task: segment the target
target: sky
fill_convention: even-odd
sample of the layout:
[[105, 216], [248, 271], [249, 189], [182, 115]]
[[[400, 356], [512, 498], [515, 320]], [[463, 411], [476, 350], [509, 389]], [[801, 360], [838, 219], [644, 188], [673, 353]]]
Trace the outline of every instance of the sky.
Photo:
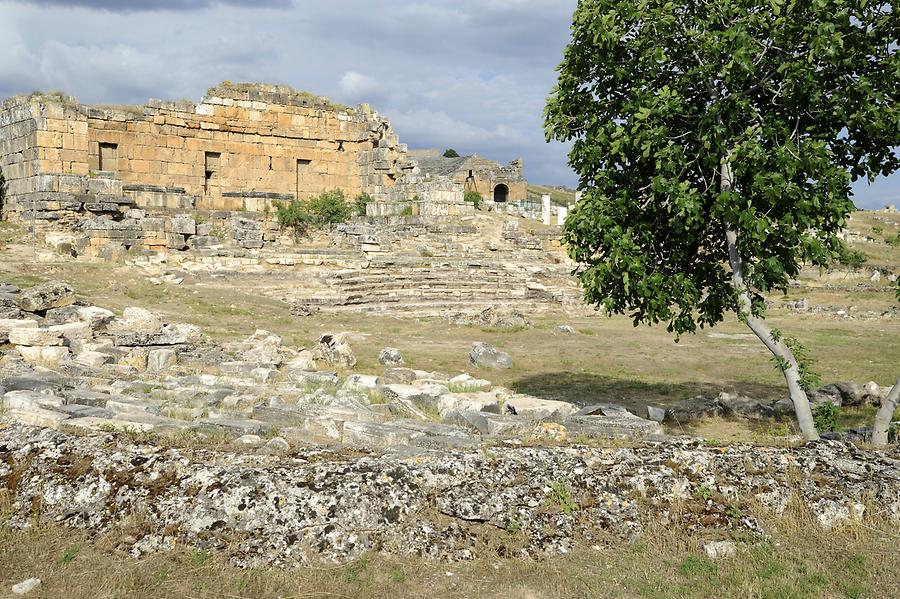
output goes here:
[[[150, 98], [200, 100], [207, 89], [222, 81], [282, 83], [350, 105], [367, 102], [390, 119], [395, 131], [410, 148], [454, 148], [461, 154], [477, 153], [505, 163], [522, 156], [527, 180], [537, 183], [576, 186], [577, 178], [566, 164], [567, 146], [544, 141], [542, 110], [556, 79], [555, 66], [561, 61], [576, 0], [0, 0], [0, 97], [40, 90], [61, 90], [87, 103], [144, 103]], [[900, 176], [855, 185], [857, 207], [878, 208], [888, 202], [900, 204]]]

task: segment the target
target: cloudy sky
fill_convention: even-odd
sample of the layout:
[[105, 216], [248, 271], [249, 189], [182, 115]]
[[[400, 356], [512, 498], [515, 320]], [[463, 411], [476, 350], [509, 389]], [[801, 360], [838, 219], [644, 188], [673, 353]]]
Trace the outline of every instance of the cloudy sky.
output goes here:
[[[0, 97], [37, 90], [62, 90], [90, 103], [143, 103], [149, 98], [200, 100], [206, 89], [223, 80], [285, 83], [350, 105], [365, 101], [390, 118], [396, 131], [410, 147], [452, 147], [463, 153], [477, 153], [505, 162], [523, 156], [528, 180], [542, 183], [575, 185], [576, 178], [566, 165], [566, 147], [545, 142], [541, 126], [544, 101], [555, 81], [554, 67], [561, 60], [575, 0], [0, 0]], [[872, 207], [900, 199], [900, 175], [891, 179], [857, 186], [856, 205]]]

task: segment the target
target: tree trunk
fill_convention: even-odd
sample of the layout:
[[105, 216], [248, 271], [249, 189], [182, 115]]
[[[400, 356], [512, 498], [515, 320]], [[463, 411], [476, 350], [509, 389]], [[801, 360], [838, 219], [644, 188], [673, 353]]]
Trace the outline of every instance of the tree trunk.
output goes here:
[[[816, 441], [820, 439], [815, 427], [811, 409], [807, 395], [800, 383], [800, 370], [798, 362], [790, 349], [781, 339], [777, 339], [763, 318], [754, 315], [752, 311], [752, 302], [749, 287], [744, 278], [745, 272], [743, 262], [737, 247], [738, 232], [728, 229], [726, 234], [733, 285], [737, 292], [738, 308], [739, 316], [770, 351], [776, 357], [786, 366], [783, 371], [800, 429], [806, 441]], [[720, 170], [720, 183], [722, 192], [732, 191], [732, 172], [728, 158], [722, 158]]]
[[879, 409], [875, 417], [872, 439], [873, 444], [877, 447], [882, 447], [888, 445], [888, 430], [894, 414], [900, 400], [900, 379], [899, 377], [886, 399], [883, 400]]

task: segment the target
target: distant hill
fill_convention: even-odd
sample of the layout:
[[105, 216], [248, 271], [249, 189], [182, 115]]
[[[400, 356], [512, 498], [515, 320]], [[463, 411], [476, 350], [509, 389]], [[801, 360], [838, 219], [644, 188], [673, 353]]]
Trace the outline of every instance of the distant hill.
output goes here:
[[556, 205], [565, 206], [572, 206], [575, 202], [575, 190], [562, 186], [553, 186], [541, 185], [529, 183], [527, 187], [528, 200], [532, 201], [539, 202], [543, 194], [550, 194], [552, 203]]

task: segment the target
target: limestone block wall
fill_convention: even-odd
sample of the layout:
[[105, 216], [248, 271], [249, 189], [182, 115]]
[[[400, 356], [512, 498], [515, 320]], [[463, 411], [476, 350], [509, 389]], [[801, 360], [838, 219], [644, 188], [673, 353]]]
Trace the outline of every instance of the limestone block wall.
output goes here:
[[[67, 201], [47, 194], [86, 193], [89, 179], [119, 180], [117, 194], [127, 196], [140, 207], [151, 209], [260, 210], [269, 198], [304, 198], [340, 187], [350, 199], [367, 189], [389, 189], [415, 168], [387, 121], [364, 104], [355, 109], [334, 105], [330, 101], [283, 86], [226, 83], [211, 89], [201, 103], [151, 101], [145, 106], [87, 106], [63, 96], [30, 95], [7, 99], [0, 112], [0, 162], [10, 186], [3, 216], [23, 217], [35, 202]], [[43, 220], [60, 220], [52, 203], [41, 207]]]
[[463, 187], [446, 176], [427, 179], [411, 173], [401, 183], [388, 188], [375, 188], [377, 201], [369, 203], [365, 209], [368, 217], [397, 216], [407, 215], [409, 216], [452, 217], [474, 214], [474, 206], [464, 201]]
[[[81, 178], [88, 174], [87, 155], [87, 122], [80, 118], [73, 99], [58, 95], [34, 94], [7, 99], [0, 110], [0, 164], [7, 182], [6, 202], [0, 209], [4, 218], [27, 210], [39, 212], [38, 217], [44, 216], [43, 212], [70, 209], [76, 200], [72, 195], [88, 193], [89, 183]], [[100, 185], [100, 192], [107, 193], [105, 186]]]

